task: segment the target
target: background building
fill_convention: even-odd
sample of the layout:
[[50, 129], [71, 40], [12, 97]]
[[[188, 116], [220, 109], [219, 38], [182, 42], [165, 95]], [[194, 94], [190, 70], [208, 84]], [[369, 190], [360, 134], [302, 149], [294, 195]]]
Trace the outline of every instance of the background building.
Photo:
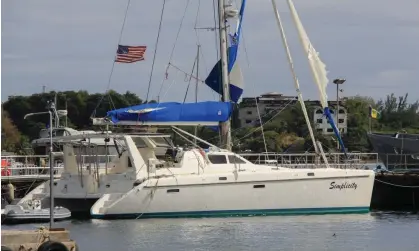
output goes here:
[[[249, 97], [243, 98], [239, 106], [239, 112], [238, 116], [241, 127], [253, 127], [259, 124], [258, 108], [261, 117], [270, 112], [272, 113], [268, 117], [274, 116], [276, 112], [281, 110], [287, 106], [297, 104], [298, 100], [296, 96], [285, 96], [276, 92], [270, 92], [257, 97]], [[333, 130], [327, 120], [323, 115], [323, 110], [319, 101], [313, 101], [309, 100], [304, 103], [315, 108], [313, 114], [309, 114], [313, 120], [315, 130], [324, 134], [333, 134]], [[336, 111], [337, 107], [336, 101], [329, 101], [329, 107], [336, 125], [343, 134], [347, 132], [347, 111], [343, 100], [339, 102], [339, 111]], [[339, 121], [336, 120], [336, 113], [339, 112]]]

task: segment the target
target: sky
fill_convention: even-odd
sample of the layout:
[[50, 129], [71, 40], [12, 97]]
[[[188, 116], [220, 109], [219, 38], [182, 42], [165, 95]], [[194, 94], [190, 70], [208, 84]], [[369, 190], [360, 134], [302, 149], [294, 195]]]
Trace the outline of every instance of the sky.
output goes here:
[[[1, 66], [1, 98], [4, 102], [10, 95], [28, 95], [41, 92], [44, 85], [48, 91], [84, 90], [103, 93], [109, 88], [121, 92], [131, 91], [146, 99], [163, 0], [148, 1], [142, 0], [131, 0], [124, 28], [122, 27], [128, 0], [77, 0], [67, 1], [45, 0], [3, 0], [1, 4], [2, 37]], [[313, 45], [326, 65], [330, 82], [335, 78], [346, 78], [341, 96], [362, 95], [380, 99], [391, 93], [398, 95], [409, 93], [410, 101], [419, 99], [419, 17], [419, 0], [339, 0], [294, 0], [297, 11]], [[155, 99], [159, 96], [161, 101], [183, 101], [189, 81], [183, 72], [190, 72], [197, 53], [197, 43], [201, 45], [199, 78], [204, 80], [217, 60], [214, 31], [194, 28], [214, 27], [212, 0], [167, 0], [165, 7], [149, 96]], [[243, 97], [251, 97], [272, 91], [294, 96], [296, 92], [270, 0], [248, 0], [243, 21], [243, 32], [238, 59], [241, 65], [245, 87]], [[285, 0], [277, 0], [277, 5], [282, 18], [304, 99], [318, 99], [318, 93], [312, 77]], [[129, 64], [116, 64], [111, 71], [118, 43], [128, 45], [147, 45], [146, 61]], [[201, 83], [198, 87], [199, 100], [215, 100], [218, 96]], [[330, 101], [336, 99], [336, 86], [330, 83], [327, 90]], [[187, 101], [194, 101], [194, 84], [187, 93]], [[167, 81], [164, 74], [169, 62], [183, 71], [169, 66]], [[184, 11], [185, 16], [181, 26], [181, 22]]]

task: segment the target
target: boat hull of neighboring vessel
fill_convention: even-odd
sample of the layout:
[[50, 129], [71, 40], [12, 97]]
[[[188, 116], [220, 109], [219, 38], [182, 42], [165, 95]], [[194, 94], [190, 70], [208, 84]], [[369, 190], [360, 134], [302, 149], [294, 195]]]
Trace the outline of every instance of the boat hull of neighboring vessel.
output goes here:
[[[183, 217], [212, 217], [235, 216], [280, 215], [340, 213], [367, 213], [369, 210], [374, 181], [374, 172], [369, 170], [356, 170], [357, 174], [352, 171], [340, 170], [341, 176], [328, 175], [328, 171], [322, 172], [301, 170], [296, 178], [295, 171], [276, 175], [272, 173], [258, 174], [247, 173], [236, 176], [230, 173], [207, 176], [171, 177], [149, 180], [136, 187], [126, 194], [108, 194], [99, 199], [92, 208], [91, 213], [93, 218], [160, 218]], [[354, 173], [346, 176], [345, 172]], [[311, 176], [320, 176], [315, 179]]]
[[368, 133], [368, 137], [374, 149], [378, 154], [380, 159], [389, 170], [398, 169], [419, 169], [419, 135], [415, 134], [400, 134], [396, 138], [394, 134], [390, 134]]

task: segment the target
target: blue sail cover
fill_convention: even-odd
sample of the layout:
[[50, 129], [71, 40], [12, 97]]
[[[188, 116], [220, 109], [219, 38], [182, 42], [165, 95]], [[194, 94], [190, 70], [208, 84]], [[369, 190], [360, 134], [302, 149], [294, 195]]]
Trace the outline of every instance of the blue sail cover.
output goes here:
[[[347, 156], [346, 148], [345, 147], [343, 141], [341, 137], [338, 129], [337, 128], [330, 111], [329, 107], [325, 107], [324, 110], [324, 114], [326, 117], [328, 122], [331, 126], [332, 127], [335, 134], [338, 140], [341, 147], [342, 152]], [[337, 110], [336, 112], [338, 112]]]
[[232, 103], [228, 102], [206, 101], [208, 102], [186, 103], [171, 102], [157, 103], [151, 103], [133, 106], [114, 110], [108, 112], [107, 117], [111, 118], [113, 123], [124, 122], [147, 122], [155, 124], [170, 124], [170, 122], [178, 122], [187, 124], [189, 123], [210, 124], [224, 122], [230, 118], [232, 111]]
[[[233, 35], [229, 35], [230, 41], [230, 46], [227, 51], [228, 59], [229, 87], [230, 96], [230, 100], [237, 103], [241, 96], [243, 92], [243, 85], [241, 75], [241, 71], [239, 66], [236, 62], [240, 37], [242, 21], [243, 16], [246, 2], [246, 0], [243, 0], [239, 13], [239, 18], [236, 30]], [[219, 60], [213, 68], [205, 81], [206, 85], [216, 92], [222, 95], [223, 91], [221, 78], [221, 60]]]

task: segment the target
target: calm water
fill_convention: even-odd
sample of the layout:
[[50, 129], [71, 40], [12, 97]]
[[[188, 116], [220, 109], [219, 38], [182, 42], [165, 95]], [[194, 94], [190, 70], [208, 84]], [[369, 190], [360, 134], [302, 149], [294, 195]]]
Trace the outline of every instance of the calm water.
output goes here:
[[[120, 220], [107, 221], [103, 220], [77, 221], [58, 222], [56, 227], [65, 227], [71, 231], [71, 236], [78, 244], [82, 251], [129, 250], [136, 251], [151, 250], [155, 251], [178, 250], [226, 250], [231, 251], [238, 250], [335, 250], [404, 251], [419, 251], [419, 214], [401, 214], [374, 212], [369, 214], [355, 215], [288, 216], [267, 217], [191, 219], [166, 219]], [[3, 229], [17, 228], [22, 229], [34, 228], [40, 225], [26, 225], [8, 226], [2, 225]]]

